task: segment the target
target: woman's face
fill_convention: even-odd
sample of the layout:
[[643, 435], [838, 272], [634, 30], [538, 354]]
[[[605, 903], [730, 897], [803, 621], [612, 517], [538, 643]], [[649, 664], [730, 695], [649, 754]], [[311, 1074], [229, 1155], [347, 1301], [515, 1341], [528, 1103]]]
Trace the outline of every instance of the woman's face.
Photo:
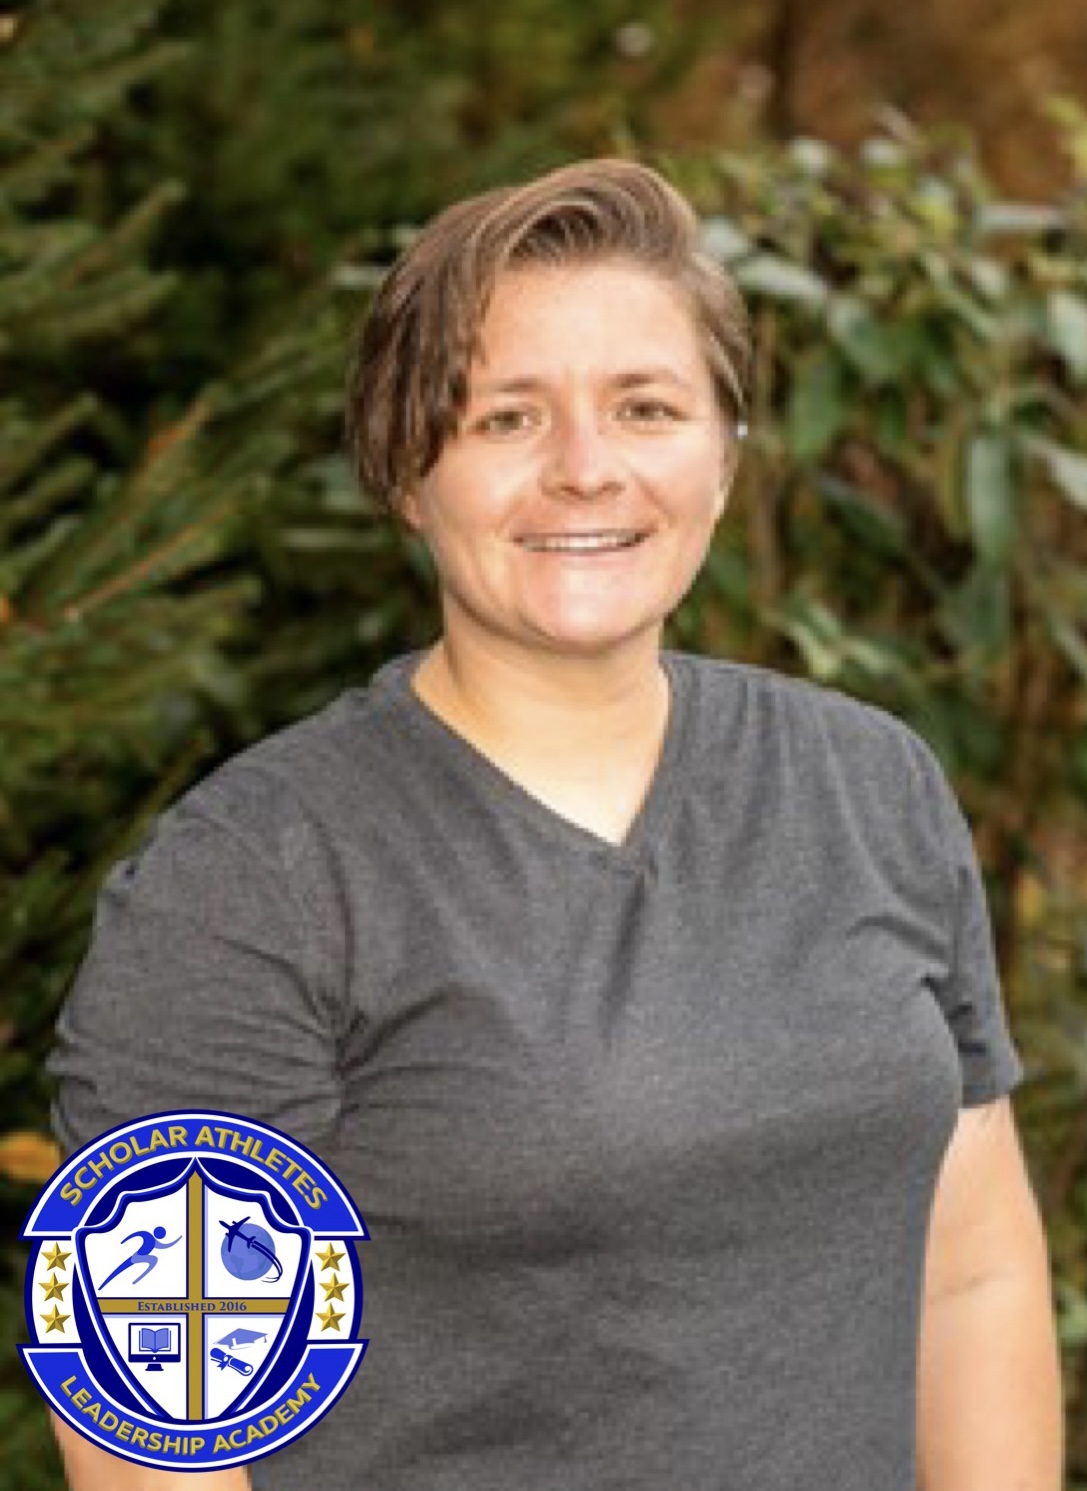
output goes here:
[[428, 545], [440, 577], [446, 637], [524, 656], [556, 653], [586, 657], [659, 646], [661, 625], [692, 585], [724, 506], [735, 465], [735, 436], [725, 427], [693, 319], [678, 289], [634, 265], [612, 263], [586, 267], [524, 269], [500, 277], [483, 324], [481, 355], [471, 368], [465, 418], [430, 472], [405, 499], [403, 514]]

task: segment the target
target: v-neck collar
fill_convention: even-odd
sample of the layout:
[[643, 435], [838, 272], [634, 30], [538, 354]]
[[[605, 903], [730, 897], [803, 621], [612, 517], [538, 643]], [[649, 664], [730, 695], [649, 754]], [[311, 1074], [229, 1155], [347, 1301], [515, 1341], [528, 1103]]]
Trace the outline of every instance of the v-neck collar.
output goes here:
[[650, 861], [674, 807], [689, 706], [688, 693], [689, 677], [681, 655], [665, 649], [659, 655], [670, 686], [670, 706], [660, 753], [644, 798], [622, 841], [618, 845], [557, 812], [509, 775], [473, 743], [439, 716], [415, 691], [410, 680], [427, 653], [424, 648], [393, 659], [375, 672], [369, 687], [378, 692], [386, 691], [397, 700], [409, 729], [448, 754], [451, 761], [507, 807], [576, 854], [590, 856], [622, 872], [636, 872]]

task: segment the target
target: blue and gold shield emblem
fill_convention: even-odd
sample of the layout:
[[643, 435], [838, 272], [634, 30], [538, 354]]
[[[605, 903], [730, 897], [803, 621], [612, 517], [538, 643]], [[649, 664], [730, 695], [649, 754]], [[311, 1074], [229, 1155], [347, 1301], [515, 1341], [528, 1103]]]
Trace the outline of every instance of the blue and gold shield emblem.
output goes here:
[[267, 1195], [214, 1180], [200, 1160], [193, 1160], [175, 1182], [149, 1192], [120, 1192], [113, 1215], [102, 1224], [77, 1228], [74, 1239], [89, 1310], [119, 1371], [145, 1408], [188, 1423], [220, 1418], [256, 1395], [288, 1334], [299, 1304], [296, 1287], [314, 1237], [308, 1228], [284, 1224], [270, 1212]]
[[65, 1162], [42, 1192], [23, 1228], [31, 1249], [26, 1282], [26, 1316], [32, 1344], [19, 1349], [32, 1378], [57, 1413], [96, 1444], [123, 1458], [157, 1468], [209, 1470], [245, 1463], [274, 1452], [311, 1428], [339, 1400], [369, 1344], [359, 1335], [363, 1300], [357, 1245], [369, 1236], [353, 1200], [317, 1156], [280, 1131], [237, 1115], [201, 1110], [154, 1115], [104, 1133]]

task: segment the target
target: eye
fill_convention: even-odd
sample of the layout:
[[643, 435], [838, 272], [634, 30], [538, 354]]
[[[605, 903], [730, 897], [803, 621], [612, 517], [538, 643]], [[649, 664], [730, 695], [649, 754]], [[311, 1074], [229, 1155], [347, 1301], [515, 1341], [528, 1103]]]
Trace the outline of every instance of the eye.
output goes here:
[[663, 423], [683, 418], [681, 412], [668, 403], [655, 399], [639, 398], [629, 400], [622, 406], [623, 410], [628, 411], [635, 422], [642, 423]]
[[529, 428], [534, 416], [530, 409], [518, 407], [511, 407], [493, 411], [476, 421], [474, 428], [484, 434], [504, 435], [519, 433]]

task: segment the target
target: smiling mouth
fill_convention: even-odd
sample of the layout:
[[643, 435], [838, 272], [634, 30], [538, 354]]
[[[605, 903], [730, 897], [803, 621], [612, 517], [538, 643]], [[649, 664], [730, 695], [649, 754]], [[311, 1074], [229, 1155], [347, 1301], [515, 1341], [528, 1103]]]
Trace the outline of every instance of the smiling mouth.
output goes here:
[[644, 532], [626, 530], [593, 533], [538, 535], [530, 535], [517, 540], [519, 545], [533, 552], [551, 552], [569, 554], [593, 554], [608, 553], [635, 547], [648, 535]]

